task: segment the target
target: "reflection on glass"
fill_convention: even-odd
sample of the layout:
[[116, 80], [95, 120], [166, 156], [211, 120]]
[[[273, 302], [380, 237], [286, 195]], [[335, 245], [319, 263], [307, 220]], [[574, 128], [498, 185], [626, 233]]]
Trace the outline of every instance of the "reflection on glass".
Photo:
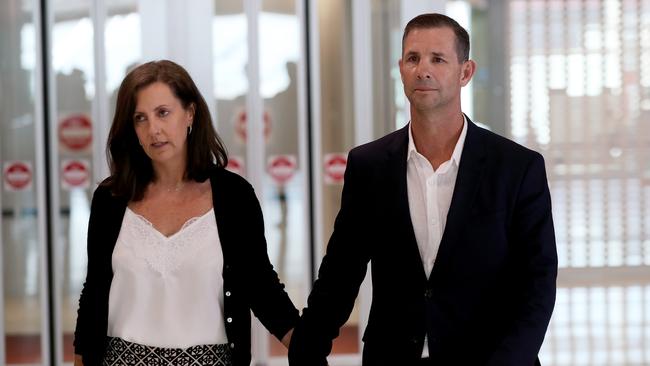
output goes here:
[[141, 20], [142, 14], [139, 13], [138, 4], [138, 0], [125, 0], [115, 4], [111, 7], [111, 2], [107, 2], [108, 7], [107, 10], [108, 14], [106, 19], [105, 28], [105, 55], [106, 75], [105, 86], [110, 99], [109, 104], [109, 116], [108, 121], [112, 121], [114, 114], [114, 110], [119, 86], [126, 74], [139, 63], [142, 62], [142, 46], [141, 42], [143, 30]]
[[65, 162], [92, 161], [92, 119], [91, 104], [95, 94], [95, 79], [93, 49], [93, 25], [90, 19], [88, 6], [71, 8], [62, 3], [58, 3], [53, 7], [54, 17], [54, 25], [52, 29], [52, 60], [51, 71], [55, 76], [55, 99], [57, 103], [55, 109], [56, 120], [52, 122], [56, 129], [59, 147], [57, 155], [51, 157], [55, 162], [54, 166], [61, 166], [61, 170], [53, 174], [59, 185], [58, 199], [60, 204], [58, 222], [59, 239], [54, 243], [61, 246], [53, 252], [60, 256], [56, 262], [62, 265], [57, 272], [58, 280], [62, 285], [60, 289], [61, 308], [60, 321], [64, 362], [73, 362], [73, 337], [79, 296], [86, 272], [86, 227], [88, 218], [89, 200], [91, 191], [82, 187], [90, 186], [91, 177], [88, 170], [84, 180], [79, 187], [73, 188], [65, 184], [65, 178], [71, 173], [63, 173], [70, 164]]
[[[320, 130], [322, 151], [316, 153], [323, 157], [333, 153], [347, 153], [354, 145], [354, 107], [352, 77], [353, 68], [352, 51], [352, 10], [350, 1], [336, 0], [318, 3], [320, 57], [321, 111], [321, 123]], [[318, 224], [323, 226], [322, 248], [316, 248], [318, 258], [322, 257], [333, 228], [334, 220], [339, 209], [342, 190], [342, 183], [329, 184], [322, 182], [323, 222]], [[346, 324], [341, 328], [339, 337], [334, 341], [332, 354], [348, 353], [359, 354], [359, 311], [358, 300]], [[320, 265], [320, 258], [315, 263]]]
[[[265, 156], [267, 168], [263, 183], [264, 200], [263, 204], [269, 255], [297, 309], [302, 309], [305, 305], [311, 279], [309, 262], [305, 260], [308, 256], [306, 215], [304, 203], [307, 198], [303, 184], [307, 171], [299, 153], [300, 143], [298, 113], [299, 103], [297, 86], [298, 82], [297, 68], [300, 56], [299, 21], [294, 0], [264, 1], [259, 18], [259, 39], [260, 79], [259, 92], [263, 99], [263, 116], [266, 146]], [[270, 336], [271, 356], [286, 355], [286, 349]]]
[[41, 316], [41, 275], [40, 266], [41, 256], [40, 245], [43, 239], [38, 237], [37, 215], [42, 208], [36, 206], [35, 159], [34, 138], [35, 134], [34, 105], [35, 96], [34, 85], [35, 54], [37, 48], [32, 11], [37, 4], [33, 1], [0, 2], [0, 94], [0, 166], [2, 170], [2, 183], [0, 187], [0, 198], [2, 214], [0, 221], [2, 233], [0, 259], [2, 263], [2, 300], [4, 304], [4, 313], [1, 320], [4, 324], [5, 333], [1, 341], [5, 342], [6, 359], [0, 363], [26, 364], [41, 364], [42, 321]]
[[246, 107], [246, 94], [249, 88], [247, 75], [248, 53], [248, 42], [247, 21], [242, 0], [233, 1], [215, 0], [215, 12], [212, 24], [214, 93], [216, 100], [207, 102], [216, 104], [216, 125], [217, 131], [227, 147], [229, 158], [229, 169], [230, 169], [244, 176], [246, 171], [246, 126], [247, 122]]

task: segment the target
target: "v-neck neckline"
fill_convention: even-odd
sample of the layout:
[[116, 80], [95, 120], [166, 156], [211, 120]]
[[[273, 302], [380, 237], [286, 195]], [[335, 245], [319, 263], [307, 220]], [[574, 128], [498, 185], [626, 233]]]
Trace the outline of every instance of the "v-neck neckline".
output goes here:
[[174, 238], [179, 235], [198, 221], [207, 216], [214, 211], [213, 207], [209, 210], [201, 215], [192, 217], [185, 221], [178, 231], [173, 233], [168, 236], [164, 234], [151, 222], [144, 216], [135, 212], [127, 206], [127, 211], [129, 212], [149, 227], [158, 235], [165, 240], [170, 240]]

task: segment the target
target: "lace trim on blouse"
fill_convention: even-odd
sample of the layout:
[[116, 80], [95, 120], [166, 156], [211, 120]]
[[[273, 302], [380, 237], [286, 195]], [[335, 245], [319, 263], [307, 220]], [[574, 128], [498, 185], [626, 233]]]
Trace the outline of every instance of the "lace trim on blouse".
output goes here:
[[184, 223], [180, 230], [168, 237], [159, 232], [144, 216], [138, 214], [127, 208], [125, 216], [126, 223], [123, 224], [124, 235], [121, 239], [125, 245], [131, 248], [138, 258], [145, 260], [152, 269], [164, 276], [174, 271], [187, 259], [191, 258], [205, 246], [210, 245], [209, 241], [205, 240], [210, 230], [215, 230], [214, 225], [202, 225], [201, 222], [210, 218], [214, 219], [213, 209], [200, 216], [191, 218]]

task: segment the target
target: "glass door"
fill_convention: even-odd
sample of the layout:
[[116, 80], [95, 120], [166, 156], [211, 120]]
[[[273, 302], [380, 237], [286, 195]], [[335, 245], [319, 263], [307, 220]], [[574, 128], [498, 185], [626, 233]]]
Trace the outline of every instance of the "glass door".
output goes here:
[[0, 163], [2, 167], [0, 201], [2, 212], [0, 219], [0, 286], [1, 302], [0, 333], [4, 337], [0, 343], [0, 363], [49, 365], [48, 310], [46, 236], [45, 220], [47, 213], [44, 196], [44, 170], [43, 127], [41, 123], [43, 115], [41, 67], [40, 16], [40, 2], [25, 0], [0, 3], [0, 69]]

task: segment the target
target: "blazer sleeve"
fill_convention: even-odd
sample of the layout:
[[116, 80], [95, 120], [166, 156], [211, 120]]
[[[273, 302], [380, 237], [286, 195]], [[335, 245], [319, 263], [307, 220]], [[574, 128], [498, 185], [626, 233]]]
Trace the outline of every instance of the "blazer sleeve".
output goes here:
[[361, 284], [366, 274], [370, 257], [365, 243], [369, 240], [364, 234], [364, 219], [368, 214], [364, 210], [364, 196], [356, 156], [353, 149], [349, 155], [344, 181], [340, 210], [336, 218], [333, 232], [319, 270], [318, 277], [308, 298], [307, 306], [303, 311], [301, 319], [294, 331], [289, 350], [289, 365], [294, 366], [317, 366], [326, 364], [326, 357], [331, 352], [332, 340], [338, 336], [340, 327], [346, 322], [352, 310]]
[[536, 153], [529, 163], [517, 196], [513, 215], [512, 234], [512, 245], [516, 253], [518, 271], [521, 275], [518, 302], [515, 306], [514, 319], [502, 340], [488, 362], [488, 366], [527, 365], [534, 365], [546, 331], [555, 304], [557, 268], [558, 264], [551, 208], [551, 200], [542, 156]]
[[240, 207], [246, 210], [243, 214], [248, 227], [245, 228], [246, 246], [243, 254], [247, 263], [242, 267], [246, 267], [248, 272], [241, 275], [246, 278], [246, 285], [248, 289], [250, 307], [255, 315], [262, 323], [276, 338], [281, 339], [290, 330], [294, 327], [300, 315], [285, 290], [277, 274], [269, 260], [264, 232], [263, 216], [259, 202], [251, 186], [247, 184], [247, 188], [243, 195], [243, 203]]

